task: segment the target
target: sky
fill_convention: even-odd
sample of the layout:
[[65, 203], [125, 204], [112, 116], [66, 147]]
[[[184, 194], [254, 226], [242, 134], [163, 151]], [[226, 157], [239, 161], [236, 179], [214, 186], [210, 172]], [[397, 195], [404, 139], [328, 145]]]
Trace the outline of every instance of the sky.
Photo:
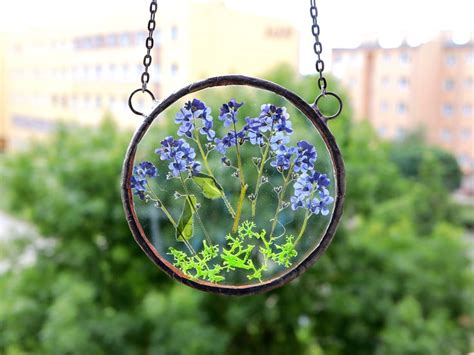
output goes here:
[[[321, 38], [326, 56], [332, 47], [355, 47], [366, 34], [377, 34], [385, 46], [397, 46], [404, 36], [413, 44], [418, 44], [427, 40], [441, 30], [452, 30], [461, 43], [465, 38], [465, 33], [474, 31], [474, 21], [472, 20], [474, 12], [474, 0], [318, 0], [321, 29]], [[58, 30], [63, 26], [83, 26], [87, 23], [93, 23], [93, 19], [99, 20], [113, 15], [113, 9], [117, 7], [143, 7], [145, 15], [147, 13], [149, 0], [82, 0], [78, 2], [69, 0], [0, 0], [0, 32], [11, 31], [15, 32], [55, 24]], [[244, 11], [287, 19], [294, 23], [302, 32], [302, 55], [312, 50], [311, 26], [309, 12], [309, 0], [224, 0], [228, 6]], [[313, 64], [302, 62], [302, 72], [309, 71]], [[308, 59], [309, 54], [300, 56]], [[216, 1], [214, 0], [196, 0], [200, 1]]]

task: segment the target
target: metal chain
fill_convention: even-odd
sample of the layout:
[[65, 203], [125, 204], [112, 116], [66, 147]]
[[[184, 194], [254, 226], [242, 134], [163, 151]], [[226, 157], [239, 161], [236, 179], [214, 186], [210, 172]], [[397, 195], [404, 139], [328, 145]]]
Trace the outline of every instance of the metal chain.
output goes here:
[[143, 59], [144, 71], [141, 76], [142, 88], [143, 93], [146, 89], [150, 79], [149, 68], [152, 62], [151, 50], [153, 49], [154, 43], [153, 34], [156, 28], [156, 24], [155, 17], [157, 10], [158, 6], [157, 4], [157, 0], [152, 0], [150, 6], [150, 19], [148, 22], [148, 29], [149, 33], [146, 39], [146, 46], [147, 52]]
[[[315, 101], [314, 106], [321, 114], [321, 116], [325, 122], [338, 116], [339, 116], [342, 111], [343, 107], [343, 103], [340, 97], [336, 94], [332, 92], [327, 92], [327, 81], [323, 74], [325, 67], [324, 61], [322, 60], [321, 56], [323, 48], [320, 39], [320, 27], [318, 23], [318, 11], [316, 3], [316, 0], [310, 0], [310, 13], [312, 20], [312, 32], [314, 36], [315, 41], [313, 47], [315, 53], [317, 57], [315, 65], [316, 70], [319, 75], [318, 82], [318, 86], [322, 93], [317, 97]], [[329, 96], [337, 100], [338, 107], [336, 112], [331, 115], [324, 115], [320, 110], [318, 105], [321, 100], [322, 99]]]
[[316, 71], [319, 73], [318, 86], [324, 96], [327, 88], [327, 82], [323, 74], [325, 66], [324, 62], [321, 58], [322, 50], [322, 44], [320, 41], [320, 27], [318, 23], [318, 11], [316, 3], [316, 0], [310, 0], [310, 14], [313, 22], [312, 27], [312, 32], [315, 38], [315, 42], [313, 48], [317, 58], [315, 65]]
[[153, 34], [156, 28], [156, 24], [155, 17], [158, 7], [157, 0], [152, 0], [149, 8], [150, 12], [150, 19], [148, 22], [148, 29], [149, 33], [145, 43], [147, 51], [143, 59], [144, 71], [141, 76], [142, 87], [138, 89], [133, 91], [130, 95], [128, 101], [128, 105], [131, 110], [134, 114], [146, 117], [144, 113], [139, 111], [134, 108], [132, 100], [135, 95], [139, 93], [145, 93], [149, 95], [154, 102], [155, 100], [155, 96], [147, 87], [149, 83], [150, 79], [149, 68], [152, 63], [152, 57], [151, 52], [154, 46]]

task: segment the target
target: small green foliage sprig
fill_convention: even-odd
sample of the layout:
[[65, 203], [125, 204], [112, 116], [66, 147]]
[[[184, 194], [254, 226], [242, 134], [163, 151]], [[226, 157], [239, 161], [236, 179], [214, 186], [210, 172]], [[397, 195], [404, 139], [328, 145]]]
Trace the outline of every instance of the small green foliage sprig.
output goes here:
[[276, 249], [280, 251], [272, 254], [271, 258], [276, 264], [283, 265], [288, 268], [288, 267], [292, 266], [291, 260], [297, 256], [298, 254], [295, 248], [295, 237], [292, 235], [286, 237], [286, 243], [282, 245], [275, 245]]
[[219, 265], [215, 265], [211, 266], [210, 264], [218, 258], [219, 254], [219, 248], [217, 245], [209, 246], [205, 240], [203, 243], [203, 250], [193, 256], [189, 256], [183, 252], [171, 247], [168, 254], [174, 257], [174, 265], [181, 270], [184, 274], [193, 279], [200, 279], [215, 283], [221, 282], [225, 280], [225, 277], [221, 275], [223, 268]]
[[252, 259], [250, 258], [251, 254], [255, 248], [255, 245], [250, 244], [244, 245], [246, 239], [262, 239], [266, 233], [263, 229], [261, 233], [254, 231], [256, 227], [255, 223], [247, 221], [245, 221], [238, 227], [237, 237], [234, 237], [230, 234], [225, 237], [228, 243], [228, 249], [224, 248], [221, 257], [223, 261], [223, 265], [227, 272], [236, 270], [237, 268], [254, 272], [246, 277], [250, 280], [257, 279], [261, 281], [262, 277], [262, 273], [266, 270], [266, 265], [263, 265], [259, 268], [256, 267]]
[[[181, 270], [184, 274], [194, 279], [201, 279], [216, 283], [224, 281], [225, 277], [220, 273], [225, 272], [229, 273], [239, 269], [251, 272], [246, 276], [250, 280], [258, 280], [262, 283], [263, 273], [268, 270], [269, 261], [288, 268], [292, 266], [292, 261], [298, 254], [295, 248], [295, 240], [294, 236], [286, 236], [284, 244], [279, 245], [275, 242], [280, 238], [268, 237], [266, 230], [256, 231], [257, 227], [254, 222], [246, 221], [239, 226], [236, 237], [229, 234], [226, 237], [227, 244], [219, 256], [219, 248], [217, 245], [211, 246], [205, 241], [203, 243], [203, 250], [193, 256], [189, 256], [184, 252], [171, 248], [168, 254], [173, 256], [174, 260], [174, 266]], [[260, 265], [256, 265], [251, 255], [255, 253], [255, 249], [262, 256]], [[222, 261], [222, 265], [216, 264], [219, 257]], [[257, 248], [256, 243], [264, 244]]]

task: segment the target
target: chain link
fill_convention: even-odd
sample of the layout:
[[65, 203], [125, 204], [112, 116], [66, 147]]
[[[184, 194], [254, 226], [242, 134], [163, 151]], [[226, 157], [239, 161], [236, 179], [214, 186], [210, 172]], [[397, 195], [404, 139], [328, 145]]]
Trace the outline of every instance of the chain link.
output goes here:
[[315, 39], [315, 42], [313, 48], [317, 58], [315, 65], [316, 70], [319, 75], [318, 82], [318, 86], [324, 96], [326, 94], [327, 84], [326, 78], [323, 75], [325, 67], [324, 61], [320, 58], [323, 50], [322, 44], [320, 41], [320, 27], [318, 23], [318, 8], [317, 10], [316, 0], [310, 0], [310, 13], [312, 20], [312, 33]]
[[141, 76], [142, 89], [143, 93], [147, 88], [148, 84], [150, 80], [149, 68], [152, 63], [152, 57], [151, 52], [154, 46], [153, 34], [156, 28], [156, 24], [155, 17], [158, 7], [157, 0], [152, 0], [150, 6], [150, 19], [148, 22], [148, 29], [149, 33], [145, 43], [147, 51], [143, 59], [144, 71]]

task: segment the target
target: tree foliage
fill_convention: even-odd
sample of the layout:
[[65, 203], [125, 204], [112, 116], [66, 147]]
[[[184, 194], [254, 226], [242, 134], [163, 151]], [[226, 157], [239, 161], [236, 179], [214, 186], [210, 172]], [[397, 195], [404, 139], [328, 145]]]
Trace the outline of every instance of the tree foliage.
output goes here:
[[[3, 203], [9, 211], [32, 222], [50, 242], [50, 247], [38, 250], [34, 265], [20, 267], [0, 275], [0, 352], [8, 354], [277, 354], [427, 354], [466, 353], [469, 349], [469, 335], [473, 325], [473, 276], [462, 239], [463, 231], [455, 225], [443, 168], [424, 153], [415, 179], [402, 176], [392, 157], [393, 146], [379, 141], [368, 124], [352, 124], [347, 114], [330, 125], [340, 143], [346, 160], [348, 188], [345, 217], [331, 247], [315, 266], [291, 284], [267, 294], [243, 298], [226, 297], [204, 294], [173, 282], [151, 265], [132, 238], [124, 219], [119, 194], [119, 179], [123, 155], [130, 136], [128, 132], [120, 132], [108, 120], [98, 128], [61, 129], [51, 142], [4, 159], [0, 167]], [[316, 96], [316, 78], [289, 79], [295, 76], [281, 69], [269, 76], [297, 92], [304, 92], [308, 101]]]

